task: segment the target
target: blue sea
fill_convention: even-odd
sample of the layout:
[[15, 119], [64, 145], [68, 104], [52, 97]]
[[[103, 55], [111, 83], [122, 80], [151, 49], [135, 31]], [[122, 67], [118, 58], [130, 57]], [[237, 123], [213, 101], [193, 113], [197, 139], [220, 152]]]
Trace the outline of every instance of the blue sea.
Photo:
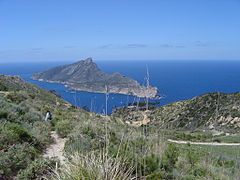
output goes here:
[[[188, 99], [197, 96], [210, 92], [220, 92], [231, 93], [240, 91], [240, 61], [227, 61], [229, 60], [221, 61], [184, 61], [180, 60], [172, 61], [147, 61], [140, 60], [142, 61], [96, 61], [99, 67], [104, 71], [109, 73], [118, 72], [134, 79], [141, 83], [144, 83], [144, 78], [146, 74], [146, 66], [148, 66], [150, 77], [150, 82], [152, 86], [158, 87], [162, 99], [153, 101], [159, 101], [161, 106], [162, 105], [168, 104], [176, 101]], [[38, 72], [45, 70], [58, 65], [68, 64], [73, 62], [41, 62], [36, 63], [0, 63], [0, 74], [18, 75], [27, 81], [48, 90], [54, 90], [67, 101], [80, 107], [86, 107], [90, 110], [99, 113], [104, 113], [105, 105], [105, 95], [100, 93], [78, 92], [71, 92], [61, 84], [57, 84], [35, 81], [31, 79], [32, 74]], [[131, 96], [115, 94], [110, 94], [108, 101], [108, 113], [111, 113], [114, 108], [124, 106], [130, 103], [137, 101], [137, 98]]]

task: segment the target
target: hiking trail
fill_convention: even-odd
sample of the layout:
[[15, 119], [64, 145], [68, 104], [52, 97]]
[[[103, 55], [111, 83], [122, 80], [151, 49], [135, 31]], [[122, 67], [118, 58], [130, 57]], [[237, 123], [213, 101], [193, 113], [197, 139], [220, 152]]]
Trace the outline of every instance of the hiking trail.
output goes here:
[[59, 135], [55, 132], [57, 131], [52, 131], [51, 134], [52, 139], [54, 140], [53, 144], [50, 145], [46, 150], [43, 156], [43, 157], [48, 158], [56, 158], [61, 161], [60, 162], [61, 164], [65, 164], [64, 163], [65, 158], [63, 154], [64, 150], [65, 142], [66, 142], [66, 138], [63, 138], [59, 137]]

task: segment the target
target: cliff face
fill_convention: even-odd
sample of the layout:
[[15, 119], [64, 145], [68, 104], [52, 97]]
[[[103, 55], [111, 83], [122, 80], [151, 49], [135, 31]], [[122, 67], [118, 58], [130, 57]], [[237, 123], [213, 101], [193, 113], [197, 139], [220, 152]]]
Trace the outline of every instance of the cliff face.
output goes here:
[[101, 71], [98, 67], [92, 60], [93, 59], [89, 58], [69, 65], [60, 66], [53, 68], [41, 73], [34, 74], [32, 79], [44, 81], [61, 83], [66, 84], [69, 88], [81, 91], [98, 92], [102, 93], [106, 91], [106, 85], [108, 88], [108, 92], [113, 93], [126, 94], [135, 95], [139, 97], [147, 97], [152, 98], [156, 97], [157, 93], [157, 88], [153, 87], [145, 88], [147, 87], [142, 86], [136, 81], [122, 75], [118, 73], [108, 74]]

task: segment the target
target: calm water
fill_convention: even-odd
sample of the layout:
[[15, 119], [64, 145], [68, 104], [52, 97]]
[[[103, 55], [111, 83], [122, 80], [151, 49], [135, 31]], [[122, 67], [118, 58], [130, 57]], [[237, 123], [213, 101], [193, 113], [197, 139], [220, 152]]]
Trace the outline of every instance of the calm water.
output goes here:
[[[187, 99], [209, 92], [227, 92], [227, 93], [240, 91], [240, 61], [97, 61], [97, 63], [102, 70], [109, 73], [116, 72], [120, 72], [120, 73], [135, 79], [144, 84], [144, 77], [146, 73], [146, 65], [149, 67], [151, 85], [159, 87], [160, 93], [164, 98], [160, 100], [160, 104], [162, 105], [181, 100]], [[87, 106], [91, 110], [99, 113], [103, 113], [103, 109], [105, 109], [105, 95], [96, 93], [79, 92], [75, 93], [71, 93], [62, 85], [35, 81], [30, 78], [33, 73], [45, 70], [60, 64], [68, 64], [69, 62], [54, 62], [49, 63], [30, 63], [0, 64], [0, 74], [19, 75], [27, 81], [38, 85], [43, 88], [50, 90], [55, 90], [66, 100], [81, 107]], [[109, 104], [108, 108], [110, 113], [114, 107], [124, 106], [129, 103], [136, 101], [136, 98], [124, 95], [111, 94], [109, 98]]]

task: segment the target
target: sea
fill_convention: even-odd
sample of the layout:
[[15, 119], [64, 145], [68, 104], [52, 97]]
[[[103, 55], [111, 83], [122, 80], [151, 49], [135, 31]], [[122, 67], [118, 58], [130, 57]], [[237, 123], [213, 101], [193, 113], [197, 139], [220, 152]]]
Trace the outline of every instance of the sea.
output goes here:
[[[139, 61], [135, 60], [119, 60], [109, 61], [100, 60], [96, 62], [100, 69], [108, 73], [118, 72], [124, 75], [132, 78], [136, 80], [141, 84], [145, 84], [146, 70], [148, 68], [150, 80], [150, 84], [157, 87], [159, 90], [160, 99], [150, 100], [153, 102], [157, 102], [158, 106], [166, 105], [167, 104], [192, 98], [210, 92], [218, 92], [231, 93], [240, 91], [240, 61], [234, 60], [186, 60], [143, 60]], [[117, 108], [125, 106], [138, 101], [144, 101], [146, 100], [135, 97], [126, 95], [114, 94], [110, 94], [107, 101], [107, 109], [106, 106], [106, 98], [105, 94], [76, 91], [71, 91], [61, 84], [42, 82], [36, 81], [31, 79], [32, 74], [43, 71], [56, 66], [66, 64], [73, 63], [60, 61], [58, 62], [48, 62], [14, 63], [0, 63], [0, 74], [15, 75], [21, 76], [26, 81], [37, 85], [47, 90], [54, 90], [64, 99], [74, 105], [98, 113], [106, 113], [110, 114]]]

